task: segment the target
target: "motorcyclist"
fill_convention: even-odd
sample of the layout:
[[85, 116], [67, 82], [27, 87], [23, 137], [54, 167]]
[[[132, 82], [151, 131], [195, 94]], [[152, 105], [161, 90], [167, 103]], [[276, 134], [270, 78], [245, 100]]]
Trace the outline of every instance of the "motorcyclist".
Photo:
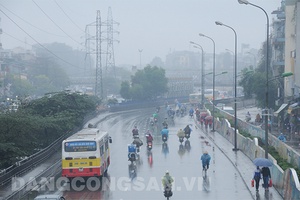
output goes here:
[[191, 129], [189, 125], [187, 125], [184, 129], [185, 135], [188, 136], [190, 135], [192, 130]]
[[192, 118], [194, 114], [194, 109], [192, 108], [190, 108], [189, 113], [189, 114]]
[[149, 130], [147, 131], [149, 131], [146, 135], [146, 139], [147, 143], [150, 142], [154, 141], [153, 140], [153, 138]]
[[200, 160], [202, 161], [202, 165], [203, 169], [204, 170], [209, 168], [209, 164], [210, 164], [211, 157], [206, 150], [201, 157]]
[[138, 126], [134, 126], [134, 130], [133, 128], [132, 132], [134, 138], [136, 135], [139, 135], [139, 131], [137, 127]]
[[162, 124], [164, 128], [166, 128], [167, 130], [168, 126], [167, 119], [166, 117]]
[[179, 129], [178, 133], [177, 131], [177, 135], [180, 139], [181, 138], [185, 137], [185, 132], [181, 129]]
[[173, 184], [174, 180], [170, 175], [168, 169], [165, 174], [162, 178], [162, 183], [164, 190], [164, 194], [167, 198], [168, 197], [172, 196], [172, 190], [171, 192], [172, 186], [172, 182]]
[[165, 134], [168, 139], [169, 130], [167, 128], [163, 128], [161, 131], [162, 138]]
[[143, 144], [142, 140], [141, 140], [137, 134], [136, 136], [135, 134], [134, 139], [132, 143], [133, 144], [135, 144], [137, 148], [137, 151], [139, 151], [140, 146], [144, 145]]

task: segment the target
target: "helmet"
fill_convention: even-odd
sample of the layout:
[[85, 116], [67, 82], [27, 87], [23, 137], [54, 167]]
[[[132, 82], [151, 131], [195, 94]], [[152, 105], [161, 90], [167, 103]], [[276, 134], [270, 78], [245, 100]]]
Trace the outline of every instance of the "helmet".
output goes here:
[[167, 169], [165, 173], [168, 174], [169, 174], [169, 171]]

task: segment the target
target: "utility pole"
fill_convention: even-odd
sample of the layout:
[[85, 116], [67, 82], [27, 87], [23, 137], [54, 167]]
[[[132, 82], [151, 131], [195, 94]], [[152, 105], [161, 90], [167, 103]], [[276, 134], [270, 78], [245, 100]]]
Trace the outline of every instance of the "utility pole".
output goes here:
[[140, 54], [139, 57], [140, 55], [140, 70], [142, 68], [141, 57], [141, 56], [143, 49], [138, 49], [138, 50]]

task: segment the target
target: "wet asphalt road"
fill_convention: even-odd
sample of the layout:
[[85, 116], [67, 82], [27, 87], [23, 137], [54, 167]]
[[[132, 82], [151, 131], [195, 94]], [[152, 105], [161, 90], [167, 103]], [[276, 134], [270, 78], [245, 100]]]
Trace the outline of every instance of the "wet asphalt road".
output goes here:
[[[104, 185], [102, 190], [90, 191], [94, 189], [86, 186], [80, 191], [66, 191], [60, 192], [68, 199], [89, 199], [136, 200], [164, 199], [161, 183], [161, 178], [167, 169], [175, 180], [173, 187], [173, 195], [170, 199], [189, 199], [226, 200], [253, 199], [247, 188], [236, 170], [232, 164], [221, 151], [214, 147], [213, 143], [206, 137], [202, 129], [195, 129], [194, 120], [187, 116], [181, 117], [175, 119], [175, 125], [169, 127], [170, 133], [167, 145], [163, 146], [159, 133], [154, 133], [153, 149], [149, 155], [146, 150], [144, 133], [149, 127], [149, 117], [153, 114], [151, 110], [142, 110], [140, 111], [127, 113], [123, 112], [99, 124], [98, 128], [108, 131], [114, 140], [111, 146], [111, 164], [108, 171], [108, 177], [103, 179]], [[141, 139], [145, 142], [140, 151], [140, 161], [133, 166], [129, 162], [127, 156], [127, 145], [132, 142], [132, 135], [131, 131], [135, 124], [140, 130]], [[203, 181], [200, 157], [205, 149], [212, 156], [211, 165], [208, 171], [208, 181]], [[185, 140], [181, 147], [176, 134], [179, 128], [183, 128], [190, 123], [193, 130], [189, 141]], [[240, 158], [241, 162], [247, 158]], [[162, 110], [160, 115], [165, 115]], [[185, 145], [186, 142], [191, 145]]]

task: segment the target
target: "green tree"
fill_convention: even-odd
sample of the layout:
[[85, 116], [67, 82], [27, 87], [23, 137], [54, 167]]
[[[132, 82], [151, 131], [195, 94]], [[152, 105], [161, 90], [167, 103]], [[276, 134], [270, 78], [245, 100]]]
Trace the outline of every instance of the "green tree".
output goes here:
[[12, 93], [13, 96], [23, 96], [32, 95], [34, 93], [34, 89], [32, 85], [28, 79], [23, 79], [18, 76], [8, 76], [10, 77], [8, 82], [11, 83], [11, 87], [10, 89]]
[[159, 68], [155, 66], [153, 67], [149, 65], [142, 70], [138, 70], [133, 77], [132, 75], [131, 78], [131, 86], [128, 91], [128, 89], [129, 83], [123, 82], [121, 86], [121, 92], [122, 97], [126, 99], [123, 95], [125, 94], [133, 99], [141, 100], [146, 99], [153, 99], [157, 97], [162, 95], [168, 91], [167, 85], [168, 81], [165, 75], [165, 71], [163, 68]]
[[13, 113], [5, 114], [0, 115], [0, 168], [4, 168], [14, 163], [19, 157], [32, 155], [36, 150], [44, 148], [47, 146], [59, 137], [76, 128], [81, 127], [84, 120], [84, 117], [96, 110], [96, 106], [101, 103], [98, 98], [94, 96], [82, 95], [75, 93], [60, 92], [58, 93], [52, 93], [36, 100], [34, 100], [20, 106], [17, 112]]
[[130, 85], [129, 81], [123, 81], [121, 84], [120, 95], [125, 99], [131, 99], [132, 97], [130, 93]]
[[[258, 65], [253, 74], [248, 74], [247, 76], [243, 76], [239, 82], [239, 85], [243, 87], [246, 94], [248, 98], [254, 94], [257, 101], [258, 107], [263, 108], [267, 107], [266, 106], [266, 87], [267, 83], [266, 74], [266, 58], [267, 60], [266, 51], [266, 42], [264, 42], [261, 51], [260, 49], [261, 57], [261, 58]], [[271, 64], [268, 68], [268, 86], [269, 84], [268, 91], [268, 107], [271, 108], [275, 108], [275, 100], [277, 100], [277, 95], [278, 81], [273, 81], [274, 75], [275, 74], [272, 74]], [[248, 71], [245, 69], [241, 72], [244, 74]], [[269, 62], [271, 58], [271, 53], [269, 53]], [[269, 52], [271, 52], [271, 49], [269, 45]], [[282, 80], [278, 80], [281, 81], [282, 83]]]

